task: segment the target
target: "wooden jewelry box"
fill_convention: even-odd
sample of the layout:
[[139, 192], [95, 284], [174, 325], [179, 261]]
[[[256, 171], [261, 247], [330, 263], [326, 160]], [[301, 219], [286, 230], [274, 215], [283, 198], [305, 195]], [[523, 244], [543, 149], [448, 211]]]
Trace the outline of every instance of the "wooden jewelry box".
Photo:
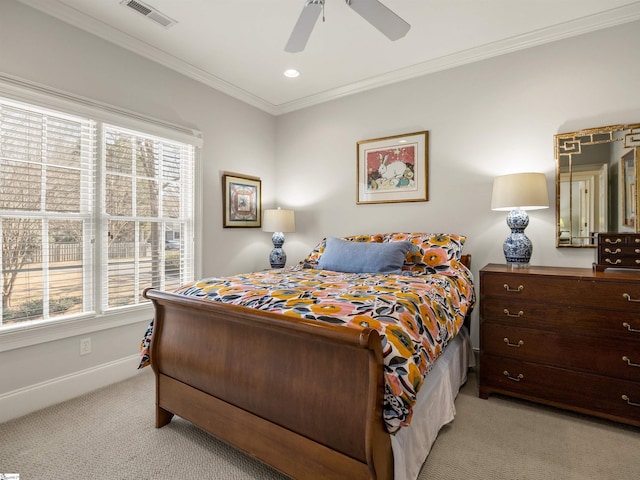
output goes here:
[[597, 234], [597, 260], [592, 267], [597, 271], [603, 271], [608, 268], [629, 268], [640, 269], [640, 233], [605, 232]]

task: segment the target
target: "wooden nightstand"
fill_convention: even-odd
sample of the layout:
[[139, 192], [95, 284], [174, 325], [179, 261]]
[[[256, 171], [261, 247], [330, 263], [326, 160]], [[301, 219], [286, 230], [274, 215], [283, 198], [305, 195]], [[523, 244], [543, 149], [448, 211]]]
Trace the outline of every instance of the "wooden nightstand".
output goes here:
[[584, 268], [538, 267], [511, 269], [505, 265], [489, 264], [480, 271], [480, 369], [479, 392], [482, 399], [493, 393], [499, 393], [598, 416], [640, 427], [640, 272], [598, 272]]

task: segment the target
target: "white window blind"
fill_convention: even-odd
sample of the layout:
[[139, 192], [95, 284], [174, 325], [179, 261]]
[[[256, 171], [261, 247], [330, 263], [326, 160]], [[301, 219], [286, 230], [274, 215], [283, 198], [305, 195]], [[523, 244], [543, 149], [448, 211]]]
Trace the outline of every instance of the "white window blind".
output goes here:
[[94, 203], [95, 123], [89, 120], [2, 100], [0, 104], [0, 216], [2, 271], [2, 325], [39, 319], [48, 319], [93, 310], [91, 271], [93, 259], [90, 241], [94, 227], [93, 219]]
[[85, 315], [96, 315], [115, 309], [124, 309], [143, 303], [142, 291], [147, 287], [174, 288], [192, 279], [194, 274], [193, 238], [195, 146], [129, 130], [94, 119], [79, 117], [0, 97], [0, 232], [2, 276], [2, 305], [0, 309], [0, 329]]
[[105, 124], [103, 147], [105, 162], [103, 214], [106, 224], [103, 243], [107, 248], [103, 250], [103, 264], [108, 266], [103, 273], [103, 296], [105, 309], [126, 305], [136, 304], [145, 300], [140, 296], [144, 287], [153, 286], [164, 289], [174, 289], [193, 278], [193, 208], [194, 152], [193, 146], [182, 144]]

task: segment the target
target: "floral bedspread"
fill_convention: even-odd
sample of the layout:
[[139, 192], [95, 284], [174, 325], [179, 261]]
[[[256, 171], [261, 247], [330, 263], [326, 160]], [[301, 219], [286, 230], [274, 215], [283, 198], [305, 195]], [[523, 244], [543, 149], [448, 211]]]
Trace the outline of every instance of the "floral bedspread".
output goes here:
[[[297, 266], [218, 278], [207, 278], [182, 287], [178, 293], [219, 302], [229, 303], [359, 329], [370, 326], [381, 334], [384, 362], [385, 387], [384, 418], [388, 431], [392, 433], [410, 423], [417, 394], [433, 363], [462, 326], [465, 316], [473, 306], [475, 298], [471, 273], [459, 262], [453, 260], [449, 266], [436, 273], [425, 275], [408, 272], [401, 274], [342, 273], [323, 270], [307, 269]], [[141, 368], [149, 363], [148, 348], [153, 328], [152, 322], [141, 344]]]

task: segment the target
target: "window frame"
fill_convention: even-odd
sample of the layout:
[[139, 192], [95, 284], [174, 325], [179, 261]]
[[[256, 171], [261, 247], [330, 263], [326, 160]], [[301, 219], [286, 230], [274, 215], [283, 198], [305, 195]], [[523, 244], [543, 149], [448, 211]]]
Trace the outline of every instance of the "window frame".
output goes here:
[[[202, 211], [201, 207], [202, 181], [200, 158], [202, 139], [200, 132], [130, 111], [34, 83], [4, 74], [0, 74], [0, 95], [7, 99], [61, 112], [65, 114], [89, 118], [98, 124], [96, 132], [98, 145], [102, 140], [103, 130], [102, 125], [106, 124], [178, 142], [187, 143], [194, 146], [193, 221], [193, 250], [191, 254], [193, 261], [193, 271], [196, 278], [201, 276], [201, 260]], [[0, 352], [29, 346], [112, 328], [143, 322], [148, 323], [153, 317], [153, 306], [149, 304], [139, 304], [102, 311], [102, 305], [95, 305], [96, 311], [24, 325], [17, 324], [4, 327], [0, 332]], [[102, 269], [102, 246], [100, 241], [96, 241], [96, 249], [91, 267], [95, 275]], [[99, 211], [95, 211], [94, 218], [98, 221], [103, 218]], [[97, 190], [93, 196], [98, 200], [102, 194]], [[99, 208], [100, 201], [96, 200], [94, 208]], [[99, 282], [94, 282], [94, 288], [99, 288]], [[99, 150], [97, 156], [104, 155]], [[97, 172], [98, 178], [103, 172]]]

